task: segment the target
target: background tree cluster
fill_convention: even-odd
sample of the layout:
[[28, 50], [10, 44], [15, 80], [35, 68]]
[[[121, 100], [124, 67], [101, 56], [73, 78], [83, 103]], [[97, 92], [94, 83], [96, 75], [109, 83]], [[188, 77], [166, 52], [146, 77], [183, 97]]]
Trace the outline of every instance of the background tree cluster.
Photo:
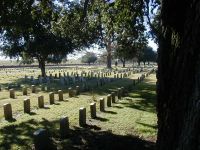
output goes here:
[[97, 58], [96, 54], [92, 52], [87, 52], [83, 57], [82, 55], [81, 62], [86, 63], [88, 63], [90, 66], [91, 63], [95, 63], [97, 59]]
[[122, 1], [124, 0], [116, 0], [113, 2], [99, 0], [95, 0], [88, 5], [88, 15], [90, 18], [94, 18], [95, 23], [98, 28], [98, 42], [99, 46], [104, 47], [107, 52], [107, 68], [111, 68], [111, 61], [113, 52], [117, 52], [118, 57], [127, 59], [127, 57], [132, 58], [136, 55], [139, 50], [147, 45], [147, 37], [145, 33], [145, 27], [143, 23], [144, 21], [144, 11], [143, 6], [143, 2], [139, 0], [134, 1], [130, 0]]

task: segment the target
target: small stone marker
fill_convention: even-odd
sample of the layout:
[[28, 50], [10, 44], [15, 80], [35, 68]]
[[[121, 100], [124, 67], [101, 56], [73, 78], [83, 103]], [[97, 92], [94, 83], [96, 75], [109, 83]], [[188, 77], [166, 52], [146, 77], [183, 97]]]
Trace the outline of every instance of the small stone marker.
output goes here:
[[61, 73], [59, 73], [59, 78], [61, 78]]
[[83, 107], [79, 109], [79, 125], [81, 126], [85, 126], [86, 124], [86, 108]]
[[91, 118], [94, 118], [92, 119], [96, 118], [96, 103], [92, 103], [91, 102], [90, 107]]
[[80, 87], [78, 86], [76, 86], [76, 95], [79, 95], [80, 93]]
[[62, 90], [58, 90], [58, 93], [59, 101], [63, 101], [64, 100], [63, 97], [63, 91]]
[[100, 111], [105, 111], [105, 109], [104, 98], [100, 98]]
[[69, 121], [68, 117], [62, 117], [60, 120], [60, 134], [61, 138], [66, 138], [69, 132]]
[[44, 108], [44, 96], [39, 96], [38, 99], [38, 107], [40, 108]]
[[14, 100], [15, 96], [15, 90], [13, 89], [8, 90], [10, 91], [10, 98], [13, 98]]
[[23, 87], [23, 95], [27, 95], [27, 87]]
[[121, 87], [121, 96], [124, 97], [124, 93], [125, 95], [124, 91], [125, 93], [124, 88], [124, 87]]
[[113, 103], [117, 102], [115, 100], [115, 92], [111, 92], [112, 102]]
[[32, 93], [36, 93], [36, 89], [35, 85], [32, 85], [31, 88], [32, 89]]
[[69, 97], [73, 97], [73, 91], [71, 87], [69, 89], [68, 87]]
[[30, 113], [30, 99], [24, 99], [24, 113]]
[[111, 107], [111, 94], [108, 94], [107, 97], [107, 106], [110, 107]]
[[55, 93], [51, 92], [50, 91], [49, 96], [50, 105], [53, 104], [54, 104], [54, 94]]
[[34, 137], [34, 144], [35, 150], [51, 150], [53, 149], [53, 145], [51, 139], [50, 141], [49, 135], [47, 131], [48, 130], [42, 129], [38, 129], [40, 130], [35, 131], [33, 135]]
[[117, 95], [119, 100], [120, 98], [121, 100], [121, 88], [118, 88]]
[[12, 108], [10, 103], [7, 103], [3, 105], [4, 111], [4, 115], [6, 120], [10, 120], [13, 119], [12, 114]]

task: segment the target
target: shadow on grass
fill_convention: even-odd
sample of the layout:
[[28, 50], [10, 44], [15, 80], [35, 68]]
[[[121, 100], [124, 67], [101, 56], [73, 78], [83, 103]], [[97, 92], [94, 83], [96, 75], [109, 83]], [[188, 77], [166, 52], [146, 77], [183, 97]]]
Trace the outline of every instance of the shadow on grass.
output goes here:
[[14, 118], [11, 119], [5, 121], [8, 121], [10, 123], [18, 121]]
[[155, 129], [157, 129], [157, 125], [150, 125], [145, 123], [137, 122], [136, 123], [144, 126], [147, 127]]
[[[75, 88], [76, 86], [80, 86], [80, 90], [81, 94], [85, 93], [87, 95], [91, 95], [91, 92], [95, 93], [93, 94], [106, 95], [114, 91], [116, 91], [116, 89], [123, 86], [124, 87], [128, 87], [133, 85], [133, 79], [126, 78], [118, 79], [111, 78], [109, 79], [113, 82], [107, 82], [107, 81], [101, 86], [97, 86], [97, 84], [98, 78], [92, 78], [94, 79], [89, 79], [87, 82], [87, 88], [85, 89], [81, 88], [83, 87], [83, 83], [79, 82], [74, 83], [76, 84], [72, 84], [62, 85], [59, 80], [60, 79], [57, 79], [53, 82], [49, 84], [46, 83], [40, 84], [39, 83], [35, 84], [38, 92], [42, 90], [45, 94], [46, 93], [54, 91], [57, 95], [57, 91], [61, 89], [62, 89], [64, 93], [67, 93], [69, 87]], [[25, 81], [25, 79], [21, 78], [20, 78], [16, 80], [11, 84], [10, 83], [10, 88], [14, 88], [17, 91], [22, 91], [22, 89], [21, 85], [24, 85], [30, 89], [31, 89], [31, 85], [33, 85], [33, 83], [29, 80]], [[9, 84], [5, 83], [7, 84], [2, 84], [2, 87], [7, 88], [9, 87]], [[41, 88], [43, 87], [44, 89]], [[48, 86], [48, 90], [47, 88]]]
[[155, 113], [156, 111], [155, 107], [156, 103], [156, 85], [151, 83], [145, 82], [142, 83], [138, 85], [132, 90], [128, 96], [128, 97], [124, 98], [128, 101], [124, 101], [120, 103], [123, 104], [127, 107], [133, 108], [134, 109], [138, 109], [138, 110], [150, 112]]
[[7, 126], [0, 129], [0, 150], [15, 149], [33, 149], [33, 134], [37, 129], [42, 128], [46, 129], [50, 133], [50, 137], [52, 137], [54, 146], [56, 145], [58, 149], [81, 150], [79, 149], [85, 150], [83, 149], [92, 150], [113, 150], [111, 149], [120, 150], [128, 149], [143, 150], [154, 150], [155, 146], [155, 143], [148, 141], [146, 141], [130, 135], [125, 135], [125, 136], [113, 134], [112, 132], [108, 131], [100, 131], [101, 128], [95, 125], [87, 125], [85, 128], [75, 127], [69, 130], [68, 134], [68, 138], [62, 140], [60, 137], [58, 128], [59, 124], [58, 120], [54, 121], [50, 121], [44, 118], [43, 117], [41, 122], [38, 122], [32, 119], [32, 120], [14, 125]]
[[94, 119], [97, 120], [104, 122], [109, 121], [109, 119], [105, 118], [103, 118], [98, 116]]
[[101, 128], [95, 125], [86, 124], [84, 127], [86, 129], [101, 130]]
[[112, 106], [112, 107], [120, 109], [123, 109], [125, 107], [119, 106]]
[[113, 114], [117, 114], [117, 112], [105, 110], [104, 109], [103, 113]]
[[33, 112], [29, 112], [31, 113], [27, 113], [32, 116], [34, 115], [37, 115], [37, 113]]
[[[70, 131], [71, 133], [69, 140], [72, 144], [71, 150], [72, 149], [77, 149], [98, 150], [124, 150], [128, 149], [137, 150], [154, 150], [155, 148], [155, 144], [151, 142], [140, 139], [137, 137], [136, 137], [129, 135], [121, 136], [123, 135], [116, 135], [109, 131], [96, 131], [90, 130], [86, 128], [82, 128], [76, 127], [75, 129]], [[65, 147], [65, 146], [63, 143], [61, 147], [64, 149], [70, 149], [69, 147]]]

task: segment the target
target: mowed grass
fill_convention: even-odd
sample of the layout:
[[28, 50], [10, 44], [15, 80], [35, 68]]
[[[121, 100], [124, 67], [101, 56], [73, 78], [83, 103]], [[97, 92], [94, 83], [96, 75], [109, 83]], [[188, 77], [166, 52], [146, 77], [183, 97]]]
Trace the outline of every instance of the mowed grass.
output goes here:
[[[139, 84], [134, 87], [132, 85], [133, 79], [137, 79], [140, 74], [134, 74], [128, 78], [116, 81], [97, 88], [89, 92], [82, 93], [78, 97], [69, 98], [66, 92], [64, 94], [64, 101], [62, 102], [58, 101], [58, 97], [56, 94], [56, 104], [52, 105], [48, 105], [48, 93], [40, 91], [35, 94], [29, 94], [28, 96], [31, 100], [31, 107], [32, 111], [31, 114], [23, 114], [23, 99], [27, 97], [22, 95], [20, 91], [17, 92], [17, 99], [4, 99], [5, 95], [9, 95], [7, 91], [2, 92], [0, 103], [10, 102], [13, 106], [13, 110], [15, 119], [8, 122], [1, 118], [0, 129], [0, 149], [29, 149], [33, 148], [33, 132], [39, 128], [44, 128], [48, 130], [54, 141], [58, 149], [95, 149], [111, 149], [115, 148], [111, 142], [120, 140], [126, 147], [126, 143], [128, 140], [127, 146], [131, 143], [137, 143], [136, 148], [140, 149], [151, 148], [151, 142], [155, 142], [157, 129], [156, 124], [157, 121], [155, 111], [155, 84], [156, 80], [154, 74], [149, 76], [144, 82]], [[99, 99], [103, 96], [106, 100], [106, 95], [122, 86], [126, 87], [126, 97], [120, 100], [110, 108], [106, 107], [106, 112], [99, 112]], [[60, 141], [59, 128], [59, 119], [63, 116], [69, 116], [70, 126], [69, 138]], [[88, 126], [85, 128], [80, 128], [78, 124], [78, 113], [80, 107], [86, 107], [87, 113], [87, 122]], [[97, 119], [90, 119], [89, 104], [94, 101], [97, 103]], [[37, 97], [44, 94], [46, 107], [40, 110], [37, 106]], [[0, 118], [3, 117], [2, 107], [0, 113]], [[141, 143], [141, 147], [138, 146], [138, 142]]]

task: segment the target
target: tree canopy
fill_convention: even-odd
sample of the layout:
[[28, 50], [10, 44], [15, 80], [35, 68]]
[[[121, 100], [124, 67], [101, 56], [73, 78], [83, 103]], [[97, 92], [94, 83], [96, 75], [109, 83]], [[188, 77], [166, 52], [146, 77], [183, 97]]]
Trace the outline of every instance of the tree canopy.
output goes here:
[[106, 48], [107, 52], [107, 67], [111, 69], [111, 58], [112, 52], [116, 49], [122, 49], [125, 47], [130, 50], [134, 55], [137, 51], [136, 45], [138, 45], [138, 43], [145, 44], [146, 44], [146, 36], [144, 31], [146, 30], [144, 24], [143, 25], [144, 20], [143, 16], [144, 14], [144, 9], [140, 8], [143, 7], [143, 2], [139, 0], [134, 1], [130, 0], [125, 1], [121, 0], [117, 0], [113, 2], [112, 3], [108, 1], [97, 0], [92, 2], [87, 6], [88, 8], [88, 17], [89, 15], [98, 27], [98, 44], [101, 46]]
[[[74, 2], [70, 2], [64, 5], [60, 6], [54, 1], [49, 0], [35, 1], [18, 0], [12, 3], [6, 2], [7, 9], [3, 10], [1, 17], [1, 34], [4, 39], [4, 43], [1, 47], [5, 54], [11, 57], [16, 57], [20, 56], [22, 57], [25, 53], [31, 57], [37, 59], [42, 72], [42, 76], [45, 76], [45, 62], [60, 62], [67, 54], [84, 47], [89, 47], [89, 45], [93, 43], [94, 39], [94, 34], [92, 26], [88, 26], [87, 21], [83, 23], [80, 22], [80, 18], [83, 12], [83, 6], [79, 3]], [[7, 16], [11, 20], [6, 19], [6, 21], [4, 20]], [[8, 10], [12, 10], [14, 11], [6, 12]], [[16, 14], [20, 16], [13, 17]]]

